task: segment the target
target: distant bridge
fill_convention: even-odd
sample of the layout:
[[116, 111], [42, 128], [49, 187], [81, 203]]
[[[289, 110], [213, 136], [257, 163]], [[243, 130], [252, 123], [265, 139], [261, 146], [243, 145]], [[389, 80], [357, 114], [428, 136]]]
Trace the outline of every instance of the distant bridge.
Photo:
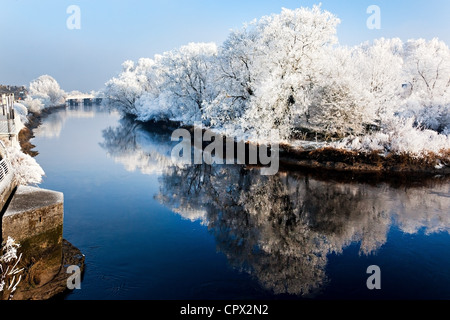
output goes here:
[[66, 105], [70, 106], [89, 105], [100, 105], [102, 101], [102, 98], [95, 97], [94, 95], [69, 95], [66, 99]]

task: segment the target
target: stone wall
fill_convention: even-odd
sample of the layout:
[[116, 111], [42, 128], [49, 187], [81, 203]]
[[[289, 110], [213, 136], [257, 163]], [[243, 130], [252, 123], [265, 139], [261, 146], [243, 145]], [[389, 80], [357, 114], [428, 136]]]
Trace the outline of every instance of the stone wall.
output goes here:
[[23, 278], [14, 295], [14, 299], [24, 300], [36, 297], [36, 293], [53, 281], [56, 276], [61, 273], [63, 257], [63, 220], [64, 216], [63, 193], [31, 187], [19, 186], [13, 196], [2, 218], [2, 243], [10, 236], [20, 245], [18, 252], [22, 254], [19, 267], [24, 269]]

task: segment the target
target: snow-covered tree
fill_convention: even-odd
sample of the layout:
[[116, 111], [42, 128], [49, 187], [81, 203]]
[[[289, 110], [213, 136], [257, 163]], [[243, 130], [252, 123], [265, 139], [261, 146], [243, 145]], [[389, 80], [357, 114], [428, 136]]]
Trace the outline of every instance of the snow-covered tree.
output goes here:
[[[60, 105], [65, 103], [66, 94], [60, 87], [57, 81], [52, 77], [48, 75], [43, 75], [38, 78], [32, 81], [29, 86], [29, 93], [32, 98], [40, 100], [44, 106], [44, 107]], [[32, 104], [33, 108], [36, 108], [37, 104]]]
[[217, 62], [217, 78], [215, 79], [218, 83], [217, 90], [217, 98], [205, 107], [204, 118], [211, 122], [212, 126], [230, 123], [237, 125], [238, 120], [241, 118], [254, 95], [256, 71], [254, 64], [258, 54], [258, 49], [257, 45], [259, 36], [257, 25], [253, 23], [244, 26], [241, 30], [233, 31], [224, 43], [219, 50]]
[[427, 41], [423, 39], [415, 40], [409, 40], [405, 45], [405, 75], [410, 86], [411, 93], [419, 95], [422, 99], [426, 97], [430, 99], [440, 96], [447, 97], [450, 92], [450, 50], [445, 43], [435, 38], [431, 41]]
[[258, 22], [259, 36], [257, 46], [258, 54], [255, 62], [256, 78], [255, 98], [253, 98], [244, 118], [244, 124], [251, 124], [251, 129], [259, 131], [263, 134], [271, 129], [279, 129], [282, 137], [290, 138], [295, 128], [297, 119], [306, 113], [306, 107], [310, 102], [311, 92], [319, 83], [318, 78], [322, 73], [322, 66], [327, 60], [327, 48], [336, 43], [336, 28], [340, 21], [333, 15], [326, 11], [322, 11], [319, 6], [315, 6], [311, 9], [303, 8], [293, 10], [283, 9], [281, 14], [263, 17]]
[[113, 78], [106, 83], [106, 87], [104, 91], [104, 95], [108, 102], [128, 114], [139, 116], [140, 112], [136, 108], [136, 102], [143, 94], [157, 89], [153, 77], [154, 72], [153, 68], [155, 63], [152, 59], [140, 58], [136, 64], [132, 61], [128, 60], [122, 64], [122, 71], [118, 76]]
[[428, 128], [441, 132], [445, 131], [450, 133], [450, 49], [445, 43], [436, 39], [429, 41], [422, 39], [417, 40], [411, 40], [406, 43], [404, 51], [405, 61], [404, 75], [406, 79], [407, 92], [409, 96], [404, 103], [402, 110], [404, 116], [413, 116], [419, 124]]
[[[351, 84], [342, 79], [333, 78], [326, 81], [323, 81], [321, 85], [314, 88], [311, 95], [310, 102], [307, 107], [306, 116], [301, 117], [300, 126], [330, 136], [335, 135], [342, 137], [351, 134], [359, 134], [364, 131], [365, 107], [361, 100], [361, 96], [358, 96], [352, 89]], [[305, 123], [302, 118], [307, 118]]]
[[161, 85], [162, 91], [159, 100], [163, 105], [170, 105], [174, 110], [174, 120], [179, 120], [190, 123], [201, 119], [204, 111], [204, 106], [216, 98], [216, 83], [215, 78], [216, 68], [217, 46], [213, 43], [191, 43], [178, 49], [167, 52], [161, 55], [155, 56], [158, 66], [158, 72], [161, 77]]
[[387, 40], [379, 39], [370, 44], [366, 43], [353, 48], [338, 47], [329, 49], [328, 60], [322, 67], [322, 76], [319, 80], [319, 84], [315, 86], [311, 99], [312, 103], [308, 105], [306, 122], [301, 125], [308, 128], [312, 125], [311, 129], [341, 136], [352, 134], [361, 135], [369, 126], [379, 127], [381, 120], [387, 116], [392, 117], [394, 108], [398, 107], [400, 95], [402, 91], [402, 60], [401, 56], [402, 48], [402, 42], [398, 39]]
[[351, 62], [347, 69], [351, 74], [351, 78], [354, 92], [358, 92], [363, 97], [364, 109], [367, 122], [379, 121], [386, 115], [391, 116], [398, 104], [401, 97], [403, 80], [402, 76], [403, 58], [402, 60], [403, 46], [402, 42], [399, 38], [389, 39], [380, 38], [371, 43], [367, 42], [354, 48], [351, 52]]
[[[427, 141], [427, 151], [443, 146], [446, 151], [445, 142], [450, 132], [450, 49], [440, 40], [411, 40], [405, 43], [398, 39], [380, 39], [350, 48], [338, 45], [336, 30], [340, 20], [331, 13], [315, 5], [313, 8], [283, 9], [281, 13], [263, 17], [230, 34], [226, 41], [218, 48], [213, 43], [192, 43], [149, 59], [140, 59], [136, 65], [130, 61], [124, 62], [122, 74], [107, 83], [105, 94], [126, 113], [135, 115], [138, 120], [173, 120], [192, 125], [197, 121], [224, 134], [260, 142], [272, 140], [272, 129], [278, 130], [279, 138], [289, 143], [301, 136], [301, 132], [308, 131], [320, 137], [346, 138], [339, 145], [353, 150], [369, 146], [389, 150], [401, 150], [396, 142], [405, 139], [413, 149], [405, 151], [417, 155], [419, 144], [409, 141], [408, 136], [424, 136], [419, 141]], [[393, 131], [404, 136], [396, 138], [390, 135]], [[362, 147], [359, 138], [368, 138]], [[431, 133], [422, 129], [429, 129], [437, 134]]]

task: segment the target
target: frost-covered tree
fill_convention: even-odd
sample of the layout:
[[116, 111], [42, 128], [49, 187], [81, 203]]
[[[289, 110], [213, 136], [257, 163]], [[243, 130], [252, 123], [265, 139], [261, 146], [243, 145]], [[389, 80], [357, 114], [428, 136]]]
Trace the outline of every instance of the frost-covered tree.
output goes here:
[[365, 113], [364, 106], [359, 98], [352, 89], [350, 84], [338, 79], [324, 82], [321, 86], [318, 86], [313, 90], [310, 102], [307, 107], [306, 118], [306, 123], [302, 121], [301, 126], [330, 136], [335, 135], [342, 137], [351, 134], [360, 134], [364, 129], [364, 123]]
[[379, 121], [386, 115], [391, 115], [397, 107], [402, 93], [402, 87], [403, 81], [402, 76], [403, 58], [402, 60], [403, 46], [402, 42], [399, 38], [389, 39], [380, 38], [371, 43], [367, 42], [356, 47], [351, 50], [351, 62], [347, 69], [351, 74], [351, 78], [354, 92], [359, 94], [363, 98], [364, 110], [366, 117], [364, 120], [367, 122]]
[[282, 137], [287, 138], [291, 137], [296, 125], [297, 119], [306, 113], [306, 107], [310, 102], [311, 92], [319, 83], [318, 77], [322, 75], [322, 66], [326, 61], [327, 48], [335, 44], [337, 40], [335, 36], [339, 19], [327, 11], [322, 11], [319, 6], [315, 6], [311, 9], [302, 8], [294, 10], [283, 9], [281, 14], [263, 17], [256, 23], [259, 34], [257, 46], [258, 53], [255, 63], [254, 61], [257, 76], [255, 94], [244, 118], [244, 123], [259, 131], [263, 134], [271, 129], [279, 129]]
[[140, 112], [139, 113], [136, 107], [136, 102], [143, 94], [157, 89], [153, 78], [154, 70], [153, 68], [155, 63], [152, 59], [142, 58], [136, 63], [129, 60], [125, 61], [122, 65], [122, 71], [118, 76], [113, 78], [106, 83], [106, 87], [104, 91], [104, 95], [108, 102], [128, 114], [139, 116]]
[[411, 40], [406, 43], [404, 48], [405, 62], [404, 74], [407, 86], [406, 90], [409, 96], [404, 103], [402, 111], [404, 116], [414, 116], [418, 124], [434, 130], [450, 132], [450, 49], [445, 43], [436, 39], [429, 41], [422, 39], [417, 40]]
[[255, 24], [246, 24], [241, 30], [233, 31], [224, 43], [219, 50], [217, 62], [217, 77], [215, 80], [218, 82], [216, 99], [206, 106], [205, 110], [204, 117], [209, 120], [212, 126], [230, 123], [237, 125], [238, 120], [241, 118], [254, 95], [256, 78], [255, 62], [258, 54], [258, 45], [259, 33]]
[[[32, 81], [29, 86], [29, 93], [32, 98], [40, 100], [45, 107], [52, 106], [60, 105], [65, 103], [65, 99], [66, 95], [64, 91], [60, 87], [57, 81], [52, 77], [48, 75], [43, 75], [38, 78]], [[38, 104], [33, 104], [34, 109]]]
[[411, 93], [416, 94], [423, 98], [427, 98], [432, 99], [438, 96], [448, 96], [450, 87], [450, 50], [445, 43], [436, 39], [429, 41], [422, 39], [417, 40], [409, 40], [405, 45], [405, 69], [407, 80], [410, 85], [410, 89]]
[[216, 71], [217, 46], [213, 43], [191, 43], [178, 49], [167, 52], [161, 55], [155, 56], [158, 66], [158, 72], [161, 77], [161, 85], [162, 91], [159, 100], [163, 105], [170, 105], [173, 110], [174, 119], [190, 123], [201, 119], [204, 111], [204, 106], [216, 98], [216, 91], [215, 87], [217, 84], [214, 78]]
[[359, 46], [352, 48], [339, 47], [330, 49], [327, 63], [323, 65], [322, 71], [323, 77], [313, 91], [311, 102], [308, 106], [306, 122], [301, 125], [308, 128], [311, 124], [313, 130], [344, 136], [351, 134], [363, 134], [368, 126], [379, 127], [381, 120], [387, 116], [392, 117], [393, 111], [398, 105], [402, 87], [402, 60], [401, 56], [402, 48], [402, 42], [398, 39], [387, 40], [380, 39], [370, 43], [365, 43]]
[[[149, 59], [140, 59], [136, 65], [130, 61], [124, 62], [122, 74], [108, 82], [104, 95], [126, 113], [135, 115], [138, 120], [172, 120], [191, 125], [198, 121], [224, 134], [260, 142], [274, 139], [271, 135], [273, 129], [278, 130], [280, 140], [290, 143], [299, 138], [304, 131], [315, 133], [318, 137], [346, 139], [338, 145], [355, 150], [367, 150], [368, 145], [378, 150], [405, 150], [398, 145], [401, 140], [412, 148], [404, 151], [416, 155], [439, 149], [448, 150], [446, 144], [450, 130], [450, 49], [440, 40], [411, 40], [405, 43], [398, 39], [380, 39], [349, 48], [338, 45], [336, 30], [340, 20], [331, 13], [315, 5], [313, 8], [283, 9], [281, 13], [263, 17], [230, 34], [226, 41], [218, 48], [213, 43], [192, 43]], [[411, 136], [422, 137], [419, 143], [408, 140]], [[427, 145], [426, 152], [417, 151], [419, 145]]]

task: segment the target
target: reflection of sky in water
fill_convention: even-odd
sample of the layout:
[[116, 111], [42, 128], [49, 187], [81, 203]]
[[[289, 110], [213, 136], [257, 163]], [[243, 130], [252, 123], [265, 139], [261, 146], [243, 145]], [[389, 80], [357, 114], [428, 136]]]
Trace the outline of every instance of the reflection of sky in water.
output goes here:
[[37, 135], [41, 137], [52, 138], [58, 138], [60, 135], [66, 121], [71, 118], [92, 118], [96, 115], [94, 111], [87, 111], [80, 109], [67, 108], [51, 114], [47, 116], [44, 123], [34, 130]]
[[388, 182], [374, 185], [318, 180], [299, 173], [281, 173], [275, 176], [260, 176], [257, 170], [244, 170], [239, 166], [173, 166], [170, 157], [171, 148], [170, 131], [159, 128], [148, 131], [144, 125], [99, 112], [94, 118], [69, 118], [57, 138], [50, 139], [37, 133], [34, 142], [40, 154], [37, 159], [47, 173], [43, 186], [65, 192], [65, 237], [79, 247], [87, 256], [87, 272], [83, 283], [84, 289], [68, 298], [128, 298], [161, 299], [206, 298], [273, 298], [272, 294], [306, 294], [322, 290], [318, 298], [373, 297], [365, 287], [366, 269], [371, 263], [381, 265], [383, 272], [383, 289], [376, 297], [426, 297], [449, 298], [450, 277], [446, 271], [450, 266], [449, 232], [450, 220], [449, 184], [432, 181], [422, 186], [393, 187]]

